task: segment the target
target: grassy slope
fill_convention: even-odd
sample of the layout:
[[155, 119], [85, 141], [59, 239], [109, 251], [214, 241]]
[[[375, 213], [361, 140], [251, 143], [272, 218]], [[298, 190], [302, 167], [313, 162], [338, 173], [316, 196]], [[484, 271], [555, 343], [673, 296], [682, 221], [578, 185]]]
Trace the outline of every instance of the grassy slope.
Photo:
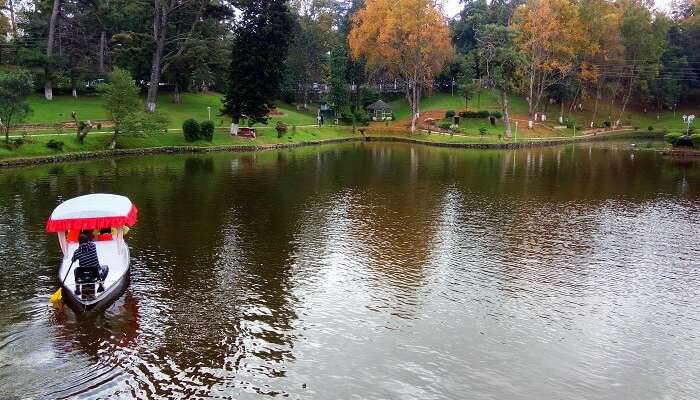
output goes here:
[[[700, 114], [700, 107], [696, 106], [681, 110], [677, 110], [675, 117], [673, 111], [664, 111], [658, 120], [655, 112], [651, 111], [645, 113], [641, 110], [631, 109], [629, 107], [622, 119], [623, 123], [628, 123], [644, 131], [650, 126], [657, 130], [682, 130], [684, 126], [681, 116], [685, 113]], [[431, 97], [424, 98], [421, 105], [421, 112], [454, 110], [459, 111], [465, 109], [465, 102], [463, 97], [446, 94], [438, 94]], [[469, 108], [473, 110], [481, 110], [500, 111], [499, 97], [496, 91], [483, 91], [479, 100], [476, 96], [469, 100]], [[611, 105], [605, 99], [598, 103], [598, 112], [596, 118], [596, 123], [601, 124], [606, 120], [615, 121], [620, 115], [620, 104]], [[512, 117], [520, 119], [526, 118], [527, 112], [527, 104], [523, 96], [509, 95], [509, 109]], [[573, 112], [572, 116], [579, 126], [588, 124], [593, 116], [594, 102], [585, 102], [583, 112]], [[393, 108], [397, 120], [410, 119], [410, 109], [405, 99], [400, 99], [390, 103]], [[550, 106], [547, 113], [549, 118], [548, 125], [555, 125], [559, 114], [559, 108], [556, 104]], [[468, 134], [476, 134], [481, 123], [480, 121], [470, 120]], [[495, 130], [489, 126], [489, 134], [502, 132], [502, 127], [499, 123]], [[569, 137], [573, 132], [569, 130], [557, 130], [555, 134], [562, 134]], [[525, 133], [522, 128], [525, 123], [520, 123], [518, 132]], [[564, 111], [564, 116], [568, 115], [568, 106]]]
[[[292, 125], [311, 125], [316, 122], [312, 111], [297, 111], [293, 106], [278, 103], [278, 108], [284, 115], [271, 118], [267, 128], [258, 129], [259, 137], [255, 140], [230, 137], [226, 132], [230, 119], [216, 115], [221, 105], [221, 95], [216, 93], [204, 95], [184, 92], [182, 104], [173, 104], [167, 93], [160, 96], [158, 111], [169, 119], [171, 128], [178, 129], [186, 118], [207, 119], [207, 107], [212, 107], [212, 118], [218, 127], [213, 143], [197, 142], [193, 144], [185, 142], [180, 132], [174, 131], [167, 134], [144, 137], [126, 136], [120, 138], [120, 147], [127, 148], [192, 145], [201, 146], [244, 144], [289, 143], [353, 136], [349, 129], [331, 127], [317, 128], [300, 128], [281, 139], [277, 139], [274, 125], [278, 119]], [[82, 119], [108, 119], [99, 96], [82, 96], [76, 99], [66, 96], [56, 97], [53, 102], [48, 102], [38, 95], [30, 98], [34, 113], [27, 122], [46, 124], [69, 121], [71, 111], [76, 110]], [[91, 133], [83, 146], [78, 144], [72, 130], [64, 130], [64, 135], [34, 137], [35, 142], [22, 145], [19, 149], [10, 150], [0, 145], [0, 158], [30, 157], [55, 154], [59, 152], [46, 148], [46, 141], [57, 138], [65, 143], [63, 153], [70, 152], [104, 150], [110, 138], [110, 133]], [[420, 140], [446, 142], [475, 143], [497, 142], [497, 134], [502, 132], [502, 124], [500, 120], [495, 128], [483, 121], [463, 119], [460, 124], [467, 136], [454, 136], [435, 134], [414, 136]], [[644, 131], [648, 125], [658, 129], [680, 130], [684, 127], [680, 116], [685, 112], [699, 114], [698, 110], [679, 110], [674, 118], [672, 112], [665, 112], [658, 121], [654, 113], [645, 114], [637, 111], [630, 113], [632, 123]], [[463, 97], [438, 94], [424, 99], [421, 108], [423, 112], [443, 112], [447, 110], [459, 111], [465, 107]], [[480, 99], [471, 99], [469, 103], [471, 109], [500, 110], [497, 93], [484, 90]], [[510, 96], [511, 114], [520, 119], [526, 115], [527, 105], [522, 97]], [[404, 99], [392, 102], [397, 119], [408, 119], [411, 113]], [[611, 116], [615, 119], [620, 111], [614, 107], [609, 110], [609, 105], [600, 103], [599, 108], [599, 123]], [[583, 113], [573, 114], [580, 123], [590, 120], [591, 113], [587, 104]], [[572, 136], [571, 130], [550, 130], [548, 134], [538, 136]], [[518, 130], [518, 139], [523, 139], [529, 135], [522, 123]], [[480, 126], [486, 126], [489, 132], [483, 136], [477, 133]], [[551, 109], [550, 120], [556, 119], [559, 109]], [[382, 124], [378, 122], [375, 126], [381, 134]], [[42, 133], [53, 133], [54, 129]]]
[[[53, 101], [49, 102], [39, 95], [32, 95], [29, 100], [34, 112], [25, 122], [29, 124], [51, 124], [71, 121], [71, 112], [76, 111], [82, 120], [105, 120], [110, 117], [103, 106], [102, 99], [97, 95], [73, 97], [67, 96], [56, 96]], [[182, 93], [182, 103], [178, 104], [172, 102], [169, 93], [162, 93], [157, 104], [157, 112], [169, 119], [169, 127], [174, 128], [180, 128], [184, 120], [192, 118], [202, 121], [208, 119], [208, 112], [207, 107], [211, 107], [212, 120], [214, 120], [217, 126], [230, 124], [230, 118], [218, 116], [221, 105], [222, 95], [217, 93], [202, 94]], [[273, 125], [279, 120], [292, 124], [300, 125], [315, 124], [315, 119], [314, 115], [297, 111], [291, 106], [279, 103], [278, 107], [285, 115], [272, 117], [269, 124]]]
[[[351, 129], [327, 127], [321, 129], [313, 127], [303, 128], [299, 127], [295, 133], [290, 129], [287, 135], [278, 140], [276, 130], [272, 129], [258, 130], [258, 137], [254, 140], [238, 137], [231, 137], [226, 130], [217, 130], [211, 143], [206, 141], [186, 142], [181, 132], [170, 132], [166, 134], [158, 134], [146, 136], [140, 135], [124, 135], [119, 138], [118, 148], [143, 148], [169, 146], [200, 146], [245, 145], [255, 145], [277, 143], [294, 143], [341, 138], [353, 136]], [[70, 133], [62, 135], [35, 136], [30, 138], [31, 142], [21, 145], [18, 149], [10, 150], [5, 146], [0, 145], [0, 159], [54, 155], [75, 152], [84, 152], [105, 150], [111, 139], [111, 133], [95, 133], [88, 135], [83, 145], [79, 144], [74, 134]], [[45, 145], [51, 139], [62, 141], [64, 146], [62, 151], [50, 149]]]

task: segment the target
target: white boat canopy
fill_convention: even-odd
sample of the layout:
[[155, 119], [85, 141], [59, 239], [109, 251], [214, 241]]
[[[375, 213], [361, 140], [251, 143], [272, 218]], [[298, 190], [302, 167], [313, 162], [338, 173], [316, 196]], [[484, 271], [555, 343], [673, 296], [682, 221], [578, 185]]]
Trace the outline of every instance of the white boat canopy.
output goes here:
[[136, 223], [138, 210], [134, 204], [126, 197], [119, 195], [98, 193], [81, 196], [67, 200], [55, 208], [48, 221], [46, 227], [46, 232], [63, 232], [71, 230], [96, 229], [127, 226], [132, 226]]

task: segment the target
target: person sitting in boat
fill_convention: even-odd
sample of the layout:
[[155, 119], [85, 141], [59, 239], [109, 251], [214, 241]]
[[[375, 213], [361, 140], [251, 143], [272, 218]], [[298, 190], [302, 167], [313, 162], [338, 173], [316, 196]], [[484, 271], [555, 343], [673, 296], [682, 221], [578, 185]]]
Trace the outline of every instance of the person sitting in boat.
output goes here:
[[[100, 281], [104, 281], [108, 273], [108, 267], [100, 265], [98, 258], [95, 244], [92, 242], [86, 234], [81, 234], [79, 237], [79, 246], [74, 253], [72, 258], [72, 262], [78, 260], [81, 268], [94, 268], [97, 273]], [[78, 268], [74, 271], [76, 282], [78, 281], [79, 272]], [[80, 289], [79, 285], [76, 285], [76, 294], [80, 295]]]

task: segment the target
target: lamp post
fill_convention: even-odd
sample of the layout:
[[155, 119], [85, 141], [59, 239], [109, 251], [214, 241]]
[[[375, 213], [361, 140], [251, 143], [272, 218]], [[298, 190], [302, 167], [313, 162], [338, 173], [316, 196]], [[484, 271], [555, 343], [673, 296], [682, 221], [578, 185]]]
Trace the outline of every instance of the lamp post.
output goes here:
[[691, 115], [693, 114], [689, 115], [684, 115], [682, 116], [684, 123], [688, 124], [687, 125], [686, 134], [686, 136], [689, 135], [689, 128], [695, 118], [695, 115]]

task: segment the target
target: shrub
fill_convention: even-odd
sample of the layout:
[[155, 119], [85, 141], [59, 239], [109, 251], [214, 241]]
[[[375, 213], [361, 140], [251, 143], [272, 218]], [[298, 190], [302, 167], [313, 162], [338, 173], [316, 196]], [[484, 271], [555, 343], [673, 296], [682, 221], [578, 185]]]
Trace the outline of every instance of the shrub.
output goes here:
[[103, 129], [102, 128], [102, 124], [103, 123], [99, 122], [96, 124], [96, 128], [99, 130]]
[[445, 114], [445, 118], [451, 118], [455, 116], [455, 111], [453, 110], [447, 110]]
[[700, 147], [700, 134], [691, 134], [690, 137], [695, 147]]
[[[483, 110], [479, 111], [461, 111], [459, 114], [460, 117], [465, 118], [487, 118], [491, 115], [492, 115], [489, 111]], [[499, 118], [501, 117], [496, 117]]]
[[444, 130], [449, 130], [451, 126], [451, 123], [446, 121], [439, 123], [439, 127]]
[[482, 135], [486, 135], [487, 131], [487, 127], [482, 125], [482, 126], [479, 127], [479, 134]]
[[609, 121], [604, 121], [604, 123], [603, 124], [605, 128], [610, 128], [611, 126], [611, 122]]
[[185, 140], [189, 142], [193, 142], [199, 139], [201, 129], [200, 125], [195, 119], [189, 119], [183, 122], [182, 129]]
[[[120, 132], [124, 134], [131, 134], [143, 137], [150, 134], [154, 134], [167, 133], [168, 119], [160, 114], [154, 113], [153, 114], [147, 113], [137, 113], [130, 116], [120, 124]], [[184, 129], [184, 123], [183, 125], [183, 131]]]
[[53, 139], [51, 139], [46, 145], [47, 147], [55, 150], [62, 151], [64, 144], [64, 142]]
[[491, 116], [495, 118], [500, 119], [504, 116], [503, 115], [500, 111], [493, 111], [495, 112], [491, 112], [490, 115]]
[[679, 132], [673, 132], [664, 135], [664, 139], [669, 143], [675, 145], [680, 137], [684, 135], [683, 134]]
[[288, 129], [288, 125], [280, 121], [279, 120], [276, 124], [275, 128], [277, 132], [277, 137], [280, 138], [287, 133]]
[[570, 117], [566, 119], [566, 127], [570, 129], [571, 129], [578, 125], [577, 124], [576, 120], [573, 118]]
[[647, 129], [649, 132], [653, 132], [654, 129], [653, 126], [648, 126]]
[[27, 142], [25, 140], [24, 138], [16, 138], [18, 139], [14, 139], [13, 142], [14, 146], [19, 147]]
[[213, 140], [213, 136], [215, 128], [215, 123], [209, 120], [205, 120], [207, 121], [203, 121], [200, 125], [200, 132], [201, 138], [202, 138], [210, 142]]

